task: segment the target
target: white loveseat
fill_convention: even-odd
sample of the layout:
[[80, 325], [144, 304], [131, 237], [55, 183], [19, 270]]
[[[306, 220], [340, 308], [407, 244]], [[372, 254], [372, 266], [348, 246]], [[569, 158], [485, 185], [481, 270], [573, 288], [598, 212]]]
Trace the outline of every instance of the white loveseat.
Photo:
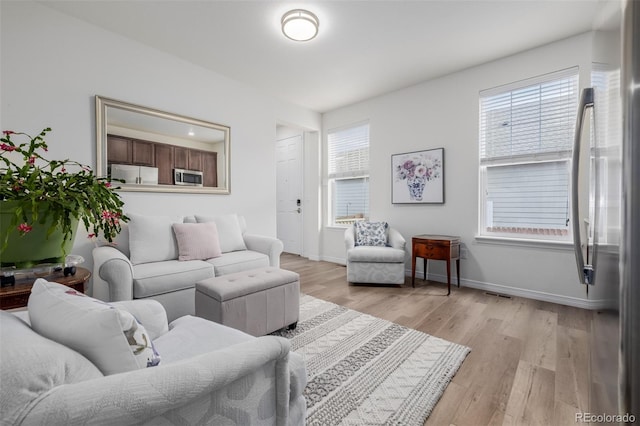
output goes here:
[[[282, 242], [276, 238], [250, 234], [246, 233], [246, 223], [243, 217], [233, 214], [217, 216], [188, 216], [184, 217], [150, 216], [128, 214], [130, 222], [124, 225], [113, 246], [96, 247], [93, 251], [93, 270], [91, 296], [104, 301], [118, 301], [138, 299], [153, 299], [159, 301], [165, 308], [170, 321], [185, 315], [193, 315], [195, 311], [195, 283], [208, 278], [246, 270], [271, 266], [279, 268], [279, 261], [283, 248]], [[194, 260], [179, 260], [179, 247], [172, 227], [174, 223], [202, 223], [213, 222], [217, 225], [219, 247], [222, 253], [218, 257]]]
[[[29, 311], [15, 312], [0, 311], [0, 425], [77, 425], [81, 424], [122, 425], [136, 424], [155, 425], [165, 424], [304, 425], [306, 402], [302, 392], [306, 384], [306, 372], [303, 358], [289, 350], [289, 342], [284, 338], [269, 336], [256, 338], [237, 330], [193, 316], [182, 317], [168, 324], [165, 310], [158, 302], [149, 300], [112, 303], [106, 310], [117, 308], [132, 314], [143, 326], [161, 359], [159, 365], [106, 375], [87, 357], [67, 345], [36, 332], [36, 315], [29, 316]], [[88, 333], [86, 321], [77, 321], [63, 335]], [[65, 320], [57, 322], [67, 329]]]

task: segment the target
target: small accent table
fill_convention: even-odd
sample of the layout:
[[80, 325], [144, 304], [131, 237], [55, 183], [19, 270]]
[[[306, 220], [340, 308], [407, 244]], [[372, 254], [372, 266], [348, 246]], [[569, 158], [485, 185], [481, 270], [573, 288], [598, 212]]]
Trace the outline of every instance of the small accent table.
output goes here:
[[[28, 278], [18, 279], [14, 285], [0, 288], [0, 309], [8, 309], [19, 308], [27, 306], [28, 301], [33, 284], [37, 278], [30, 277]], [[49, 281], [60, 283], [66, 285], [75, 290], [84, 293], [85, 289], [84, 285], [91, 276], [90, 270], [77, 266], [75, 275], [65, 277], [62, 271], [56, 272], [52, 274], [41, 277]]]
[[432, 235], [417, 235], [412, 238], [412, 286], [415, 287], [416, 258], [422, 258], [424, 267], [424, 278], [426, 281], [427, 267], [428, 260], [445, 260], [447, 263], [447, 279], [448, 291], [447, 296], [450, 295], [451, 275], [451, 260], [456, 260], [457, 282], [459, 288], [460, 286], [460, 238], [456, 236]]

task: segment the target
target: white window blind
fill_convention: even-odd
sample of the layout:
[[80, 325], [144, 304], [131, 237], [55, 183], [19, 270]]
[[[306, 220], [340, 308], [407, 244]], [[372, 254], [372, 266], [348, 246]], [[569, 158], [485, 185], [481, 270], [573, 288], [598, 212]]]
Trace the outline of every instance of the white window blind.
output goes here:
[[344, 225], [368, 218], [369, 204], [369, 125], [366, 123], [344, 128], [328, 131], [328, 173], [331, 207], [331, 225]]
[[537, 237], [566, 239], [569, 235], [569, 162], [573, 141], [578, 98], [578, 68], [572, 68], [503, 87], [480, 92], [480, 126], [479, 133], [482, 180], [481, 234], [489, 235], [502, 234], [526, 234], [529, 239]]

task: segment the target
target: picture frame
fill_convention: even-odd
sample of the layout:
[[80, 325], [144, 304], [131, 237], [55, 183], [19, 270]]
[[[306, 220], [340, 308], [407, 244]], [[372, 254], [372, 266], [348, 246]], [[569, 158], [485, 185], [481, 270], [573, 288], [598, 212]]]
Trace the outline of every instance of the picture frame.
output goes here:
[[395, 154], [391, 155], [392, 189], [392, 204], [444, 204], [444, 147], [426, 150]]

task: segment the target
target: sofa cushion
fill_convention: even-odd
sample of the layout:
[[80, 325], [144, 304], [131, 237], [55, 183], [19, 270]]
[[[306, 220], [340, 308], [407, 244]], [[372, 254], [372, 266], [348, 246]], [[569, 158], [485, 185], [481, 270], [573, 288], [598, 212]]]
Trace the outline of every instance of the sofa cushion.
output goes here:
[[211, 264], [207, 262], [199, 260], [186, 261], [170, 260], [171, 261], [155, 262], [140, 264], [133, 266], [133, 295], [135, 299], [159, 295], [189, 288], [194, 288], [196, 282], [214, 276], [214, 271]]
[[377, 222], [359, 221], [354, 224], [355, 240], [355, 246], [386, 246], [387, 242], [388, 225], [387, 222]]
[[196, 260], [203, 260], [218, 257], [222, 254], [219, 242], [217, 227], [215, 222], [209, 222], [205, 223], [175, 223], [172, 225], [177, 242], [179, 255], [177, 259], [181, 261]]
[[245, 250], [247, 249], [242, 234], [240, 223], [237, 214], [226, 214], [228, 215], [214, 216], [216, 217], [195, 215], [195, 217], [198, 223], [215, 222], [217, 226], [220, 245], [223, 254], [234, 251]]
[[61, 284], [49, 282], [43, 279], [37, 279], [34, 284], [28, 303], [30, 321], [33, 329], [39, 334], [79, 352], [90, 360], [106, 375], [119, 373], [157, 365], [160, 359], [147, 332], [131, 313], [90, 297]]
[[178, 258], [178, 249], [176, 239], [172, 227], [173, 223], [182, 223], [182, 216], [177, 216], [173, 217], [167, 216], [150, 216], [127, 213], [130, 220], [128, 225], [129, 235], [130, 260], [133, 265], [142, 263], [153, 262], [176, 259]]
[[169, 324], [170, 331], [157, 339], [154, 343], [163, 355], [163, 363], [169, 363], [187, 359], [194, 356], [224, 348], [232, 345], [256, 338], [239, 330], [198, 317], [188, 315], [177, 319]]
[[98, 378], [103, 376], [96, 366], [90, 362], [87, 358], [67, 347], [44, 337], [35, 332], [29, 325], [11, 313], [4, 311], [0, 311], [0, 358], [2, 365], [0, 372], [0, 424], [15, 424], [22, 415], [23, 411], [31, 408], [31, 401], [35, 400], [57, 386]]
[[404, 263], [405, 259], [405, 252], [404, 250], [387, 247], [360, 246], [347, 250], [347, 261], [352, 262], [388, 263]]
[[208, 263], [214, 266], [215, 276], [219, 276], [251, 269], [266, 267], [270, 265], [268, 256], [262, 253], [249, 250], [243, 250], [245, 251], [240, 251], [225, 253], [220, 257], [207, 260]]

